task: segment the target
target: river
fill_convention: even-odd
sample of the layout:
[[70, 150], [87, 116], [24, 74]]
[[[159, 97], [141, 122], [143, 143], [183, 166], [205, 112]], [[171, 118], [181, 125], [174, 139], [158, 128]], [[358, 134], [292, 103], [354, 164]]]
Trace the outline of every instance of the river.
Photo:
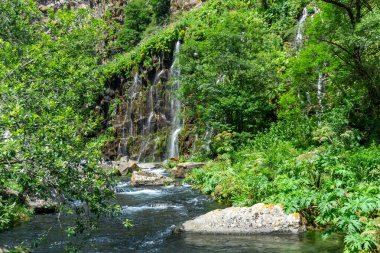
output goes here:
[[[81, 236], [79, 240], [68, 238], [59, 225], [73, 221], [71, 216], [61, 217], [59, 224], [57, 214], [39, 215], [34, 216], [32, 220], [13, 229], [0, 234], [0, 246], [14, 246], [22, 244], [29, 245], [34, 242], [48, 231], [33, 252], [43, 253], [64, 252], [65, 247], [75, 240], [82, 252], [123, 253], [128, 252], [145, 253], [154, 252], [177, 253], [230, 252], [237, 253], [241, 252], [260, 253], [281, 253], [285, 252], [294, 253], [333, 253], [342, 252], [342, 242], [341, 237], [332, 237], [327, 240], [323, 241], [319, 233], [309, 232], [298, 235], [262, 235], [248, 236], [177, 234], [172, 233], [173, 228], [187, 220], [218, 208], [224, 208], [221, 204], [216, 203], [206, 196], [192, 190], [190, 185], [134, 188], [127, 181], [119, 183], [115, 190], [117, 200], [123, 209], [122, 216], [101, 218], [97, 229], [89, 234]], [[126, 217], [134, 222], [134, 227], [128, 230], [121, 223]]]

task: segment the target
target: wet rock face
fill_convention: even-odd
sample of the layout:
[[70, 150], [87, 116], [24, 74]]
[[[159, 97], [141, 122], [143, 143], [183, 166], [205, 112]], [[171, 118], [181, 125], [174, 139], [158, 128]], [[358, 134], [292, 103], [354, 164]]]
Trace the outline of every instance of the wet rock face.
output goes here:
[[45, 200], [34, 197], [27, 197], [26, 199], [26, 203], [29, 208], [33, 210], [35, 214], [42, 214], [53, 213], [57, 211], [57, 208], [58, 204], [49, 199], [50, 200]]
[[171, 0], [171, 10], [172, 12], [181, 11], [187, 11], [197, 7], [201, 5], [204, 0]]
[[[127, 155], [132, 159], [140, 162], [145, 161], [159, 161], [164, 159], [166, 148], [167, 136], [171, 126], [170, 122], [171, 118], [170, 109], [170, 85], [166, 80], [166, 70], [156, 70], [154, 76], [151, 80], [141, 72], [136, 72], [133, 78], [122, 80], [112, 96], [106, 94], [103, 100], [110, 96], [109, 104], [111, 105], [116, 103], [114, 115], [110, 122], [115, 132], [116, 140], [113, 145], [118, 145], [113, 148], [108, 148], [108, 152], [112, 150], [117, 150], [117, 155]], [[103, 104], [107, 104], [106, 100]]]
[[152, 55], [153, 66], [147, 67], [142, 66], [120, 76], [115, 75], [107, 81], [104, 94], [99, 103], [100, 108], [99, 113], [104, 115], [104, 125], [105, 129], [112, 126], [115, 139], [107, 144], [103, 150], [106, 159], [113, 160], [117, 160], [121, 156], [128, 156], [131, 160], [135, 160], [139, 162], [145, 162], [162, 161], [166, 158], [168, 138], [172, 127], [173, 114], [170, 109], [172, 105], [171, 101], [174, 95], [172, 88], [173, 84], [170, 78], [174, 52], [175, 51], [158, 56]]
[[174, 181], [174, 180], [168, 177], [159, 174], [141, 171], [134, 171], [133, 174], [131, 178], [131, 185], [136, 186], [161, 186], [175, 182]]
[[188, 221], [183, 224], [181, 230], [185, 232], [198, 233], [229, 234], [245, 234], [268, 233], [298, 233], [306, 230], [305, 225], [303, 225], [301, 216], [297, 213], [287, 215], [284, 211], [282, 205], [269, 205], [260, 203], [250, 207], [232, 207], [220, 210], [216, 210], [200, 216], [193, 220]]

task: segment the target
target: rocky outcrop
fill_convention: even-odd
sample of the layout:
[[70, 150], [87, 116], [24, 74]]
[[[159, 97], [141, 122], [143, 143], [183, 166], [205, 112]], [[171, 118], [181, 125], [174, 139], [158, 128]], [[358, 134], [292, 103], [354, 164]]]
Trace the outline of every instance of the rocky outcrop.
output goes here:
[[[167, 73], [171, 67], [172, 59], [172, 54], [163, 54], [159, 57], [152, 57], [154, 63], [157, 67], [150, 69], [140, 68], [128, 76], [116, 77], [111, 78], [106, 85], [108, 87], [104, 96], [100, 103], [105, 120], [104, 124], [113, 126], [115, 137], [114, 141], [108, 143], [103, 150], [104, 156], [111, 160], [117, 159], [118, 156], [129, 156], [130, 159], [141, 161], [162, 161], [166, 158], [168, 141], [168, 137], [171, 129], [171, 122], [174, 116], [171, 112], [171, 85], [167, 80]], [[109, 109], [113, 104], [115, 107], [115, 114], [108, 115]]]
[[137, 164], [139, 168], [149, 170], [156, 169], [161, 167], [161, 164], [159, 163], [139, 163]]
[[141, 171], [135, 171], [132, 176], [131, 179], [131, 185], [136, 186], [160, 186], [169, 184], [173, 182], [174, 182], [174, 180], [170, 178], [156, 173]]
[[45, 200], [34, 197], [28, 197], [30, 196], [26, 197], [26, 204], [28, 207], [29, 208], [33, 210], [35, 214], [40, 214], [53, 213], [57, 211], [57, 206], [59, 205], [51, 200]]
[[175, 177], [176, 178], [184, 178], [185, 176], [185, 174], [190, 173], [193, 169], [202, 167], [207, 163], [197, 162], [188, 162], [184, 163], [181, 163], [177, 164], [177, 166], [171, 170], [171, 175]]
[[3, 188], [5, 189], [0, 189], [0, 195], [4, 198], [9, 199], [10, 198], [19, 203], [23, 204], [27, 207], [33, 210], [33, 212], [38, 214], [47, 213], [54, 213], [57, 209], [58, 204], [55, 202], [49, 199], [48, 200], [44, 200], [32, 194], [22, 193], [9, 188]]
[[114, 161], [113, 163], [113, 167], [116, 168], [117, 171], [119, 175], [124, 176], [135, 171], [136, 171], [140, 170], [140, 166], [139, 168], [137, 161], [130, 160], [128, 161], [121, 160], [119, 161]]
[[197, 7], [201, 5], [203, 1], [201, 0], [171, 0], [171, 12], [182, 11], [187, 11]]
[[89, 7], [93, 9], [93, 15], [97, 17], [103, 16], [106, 11], [110, 12], [113, 19], [122, 22], [123, 18], [123, 12], [124, 0], [105, 0], [101, 1], [95, 0], [36, 0], [38, 7], [42, 12], [47, 13], [48, 9], [53, 9], [55, 12], [59, 9], [65, 8], [78, 9], [88, 8]]
[[260, 203], [250, 207], [232, 207], [220, 210], [213, 211], [186, 222], [182, 225], [181, 230], [185, 232], [198, 233], [229, 234], [245, 234], [268, 233], [297, 233], [305, 231], [305, 225], [303, 225], [301, 216], [297, 213], [287, 215], [281, 205], [269, 205]]

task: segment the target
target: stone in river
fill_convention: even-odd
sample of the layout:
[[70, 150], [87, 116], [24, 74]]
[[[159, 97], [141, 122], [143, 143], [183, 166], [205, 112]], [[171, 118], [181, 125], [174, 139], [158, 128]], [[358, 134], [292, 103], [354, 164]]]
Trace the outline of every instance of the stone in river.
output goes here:
[[198, 233], [221, 234], [247, 234], [270, 233], [298, 233], [306, 230], [305, 226], [299, 213], [286, 214], [283, 209], [282, 205], [271, 205], [260, 203], [249, 207], [233, 207], [215, 210], [198, 217], [193, 220], [189, 220], [182, 225], [181, 230], [185, 232]]
[[160, 186], [169, 184], [173, 182], [174, 182], [174, 180], [170, 178], [156, 173], [152, 173], [143, 171], [134, 171], [132, 175], [131, 180], [131, 184], [134, 186]]

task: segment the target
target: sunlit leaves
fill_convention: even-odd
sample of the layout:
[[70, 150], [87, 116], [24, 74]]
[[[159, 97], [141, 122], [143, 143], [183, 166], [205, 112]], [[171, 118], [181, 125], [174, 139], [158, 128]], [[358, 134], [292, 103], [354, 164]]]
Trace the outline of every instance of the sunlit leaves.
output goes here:
[[[29, 15], [40, 14], [34, 1], [21, 0], [23, 1], [3, 1], [0, 5], [0, 15], [7, 13], [17, 13], [21, 15], [9, 15], [7, 21], [16, 26], [22, 26], [22, 30], [14, 28], [11, 36], [7, 38], [0, 37], [0, 67], [1, 71], [0, 78], [0, 165], [1, 179], [0, 188], [9, 187], [23, 194], [31, 194], [43, 199], [55, 197], [61, 206], [66, 201], [80, 200], [86, 203], [90, 209], [99, 213], [107, 212], [107, 206], [102, 202], [108, 200], [112, 193], [109, 189], [111, 182], [106, 179], [97, 167], [100, 157], [100, 149], [105, 139], [89, 139], [99, 127], [100, 118], [95, 117], [92, 111], [104, 87], [98, 75], [99, 45], [104, 37], [105, 21], [94, 18], [89, 9], [73, 10], [66, 9], [53, 12], [43, 19], [38, 19], [38, 15], [32, 19]], [[2, 199], [1, 203], [9, 207], [8, 211], [12, 211], [11, 201]]]

